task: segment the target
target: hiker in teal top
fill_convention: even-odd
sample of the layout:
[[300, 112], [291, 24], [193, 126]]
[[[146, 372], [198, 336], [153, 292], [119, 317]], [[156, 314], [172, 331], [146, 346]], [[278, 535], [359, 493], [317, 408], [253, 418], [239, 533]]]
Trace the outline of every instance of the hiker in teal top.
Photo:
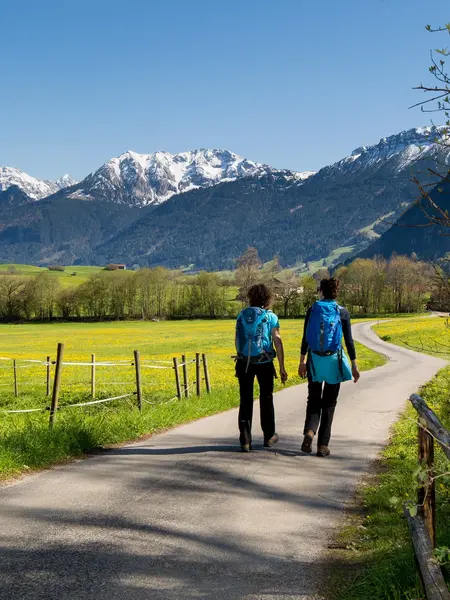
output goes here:
[[274, 378], [276, 374], [274, 360], [277, 355], [279, 364], [281, 381], [285, 383], [288, 377], [284, 365], [284, 354], [282, 342], [279, 331], [279, 323], [278, 318], [269, 308], [271, 301], [271, 294], [267, 287], [262, 284], [252, 286], [248, 293], [249, 306], [240, 313], [237, 319], [235, 341], [237, 354], [236, 369], [236, 376], [239, 380], [240, 394], [240, 407], [238, 420], [239, 426], [241, 450], [245, 452], [251, 451], [252, 437], [251, 433], [254, 397], [253, 392], [255, 376], [260, 388], [260, 415], [265, 447], [269, 447], [278, 442], [278, 436], [275, 431], [275, 419], [273, 401]]
[[[351, 329], [350, 316], [347, 310], [336, 303], [340, 283], [334, 278], [322, 279], [319, 289], [320, 298], [307, 312], [305, 320], [299, 369], [300, 378], [308, 378], [308, 398], [302, 452], [311, 453], [313, 440], [318, 430], [318, 442], [317, 455], [323, 457], [330, 455], [329, 444], [334, 414], [341, 383], [353, 379], [355, 383], [361, 378], [356, 361], [356, 354]], [[342, 336], [344, 339], [349, 358], [344, 352], [342, 346]]]

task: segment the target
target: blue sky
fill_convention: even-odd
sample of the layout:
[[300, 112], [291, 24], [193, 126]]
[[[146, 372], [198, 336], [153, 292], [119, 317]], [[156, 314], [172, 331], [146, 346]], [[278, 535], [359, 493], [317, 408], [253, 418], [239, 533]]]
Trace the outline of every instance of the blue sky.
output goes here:
[[230, 0], [223, 2], [212, 0], [126, 0], [1, 0], [0, 73], [0, 165], [16, 166], [37, 177], [56, 178], [67, 172], [80, 179], [112, 157], [128, 149], [144, 153], [160, 150], [176, 152], [203, 147], [227, 148], [248, 158], [282, 168], [312, 171], [341, 158], [360, 145], [375, 143], [382, 137], [429, 122], [429, 116], [407, 107], [422, 98], [410, 88], [427, 78], [430, 48], [446, 46], [449, 36], [426, 33], [424, 25], [450, 22], [449, 0]]

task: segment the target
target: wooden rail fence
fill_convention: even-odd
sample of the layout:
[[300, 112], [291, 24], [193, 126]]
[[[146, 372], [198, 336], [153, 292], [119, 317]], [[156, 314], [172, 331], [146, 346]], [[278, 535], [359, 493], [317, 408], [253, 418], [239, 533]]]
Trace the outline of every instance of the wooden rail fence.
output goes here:
[[436, 506], [434, 460], [434, 445], [436, 441], [442, 449], [446, 457], [450, 460], [450, 433], [440, 422], [436, 415], [419, 395], [414, 394], [409, 398], [419, 416], [418, 427], [418, 460], [423, 469], [419, 477], [419, 483], [417, 503], [418, 508], [416, 516], [412, 514], [407, 506], [404, 511], [412, 538], [415, 553], [427, 599], [432, 600], [450, 600], [450, 595], [439, 564], [434, 555], [434, 550], [436, 546]]
[[[171, 362], [173, 365], [158, 365], [141, 362], [140, 352], [135, 349], [132, 361], [119, 361], [118, 363], [106, 361], [96, 361], [96, 354], [91, 354], [89, 362], [64, 362], [64, 343], [59, 343], [57, 349], [57, 356], [55, 361], [51, 361], [50, 356], [46, 356], [46, 361], [22, 359], [22, 361], [45, 367], [45, 388], [46, 396], [51, 398], [51, 405], [47, 407], [26, 409], [1, 410], [0, 413], [28, 413], [50, 411], [49, 420], [49, 427], [53, 428], [58, 410], [63, 368], [65, 366], [85, 366], [90, 368], [90, 390], [91, 402], [82, 402], [75, 404], [68, 404], [60, 408], [68, 408], [95, 405], [136, 395], [138, 409], [142, 412], [143, 402], [153, 404], [144, 399], [142, 384], [142, 369], [173, 369], [175, 376], [176, 396], [166, 401], [170, 402], [177, 399], [181, 400], [183, 396], [189, 397], [191, 387], [195, 386], [197, 396], [201, 396], [202, 384], [204, 380], [206, 392], [211, 393], [211, 388], [207, 357], [206, 355], [197, 353], [194, 359], [189, 360], [183, 355], [180, 364], [177, 356], [171, 361], [152, 361], [156, 362]], [[135, 379], [135, 391], [122, 395], [104, 399], [95, 400], [96, 394], [96, 372], [98, 367], [123, 367], [128, 365], [134, 367]], [[0, 357], [1, 361], [11, 361], [13, 377], [12, 385], [15, 397], [19, 397], [20, 385], [18, 378], [18, 359]], [[188, 364], [195, 364], [195, 379], [189, 384], [189, 375]], [[51, 379], [51, 368], [54, 364], [53, 386]], [[182, 370], [183, 383], [181, 385], [180, 370]], [[202, 378], [201, 369], [203, 363], [204, 378]]]

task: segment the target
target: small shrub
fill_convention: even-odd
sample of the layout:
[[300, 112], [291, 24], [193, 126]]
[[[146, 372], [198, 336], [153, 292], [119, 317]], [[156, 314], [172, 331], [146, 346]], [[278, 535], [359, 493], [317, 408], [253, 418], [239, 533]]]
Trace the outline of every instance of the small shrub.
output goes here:
[[63, 272], [66, 269], [62, 266], [58, 265], [52, 265], [48, 267], [48, 270], [51, 271]]

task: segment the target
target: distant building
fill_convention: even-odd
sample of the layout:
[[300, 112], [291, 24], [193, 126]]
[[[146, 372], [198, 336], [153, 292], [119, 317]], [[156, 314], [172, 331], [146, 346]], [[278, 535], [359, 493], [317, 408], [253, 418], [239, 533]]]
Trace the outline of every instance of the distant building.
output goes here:
[[120, 270], [126, 270], [126, 266], [125, 264], [109, 263], [111, 264], [106, 265], [104, 269], [109, 271]]

